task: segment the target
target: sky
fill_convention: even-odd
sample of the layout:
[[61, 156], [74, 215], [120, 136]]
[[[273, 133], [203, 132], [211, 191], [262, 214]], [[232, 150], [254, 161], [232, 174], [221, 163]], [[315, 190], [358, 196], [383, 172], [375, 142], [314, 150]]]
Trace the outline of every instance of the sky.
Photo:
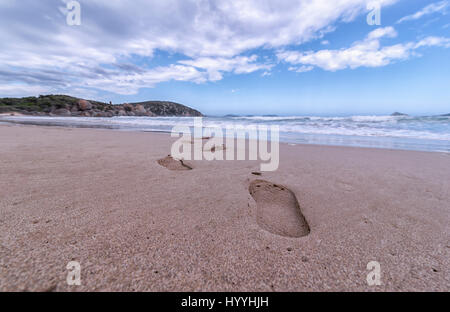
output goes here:
[[184, 104], [210, 115], [239, 114], [314, 115], [382, 115], [398, 111], [414, 115], [450, 113], [450, 0], [437, 1], [411, 0], [195, 0], [78, 0], [79, 10], [68, 0], [0, 0], [0, 97], [36, 96], [42, 94], [66, 94], [82, 98], [117, 103], [136, 102], [150, 100], [167, 100]]

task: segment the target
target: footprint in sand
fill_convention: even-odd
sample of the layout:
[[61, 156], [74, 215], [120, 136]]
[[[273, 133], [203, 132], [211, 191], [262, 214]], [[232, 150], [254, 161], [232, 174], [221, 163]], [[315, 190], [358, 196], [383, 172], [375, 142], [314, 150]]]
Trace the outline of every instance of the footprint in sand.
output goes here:
[[226, 146], [224, 144], [218, 145], [214, 145], [207, 148], [206, 149], [205, 143], [208, 144], [207, 141], [213, 139], [210, 137], [204, 137], [200, 138], [195, 138], [191, 139], [190, 143], [193, 145], [194, 145], [196, 141], [202, 141], [202, 147], [205, 147], [204, 151], [209, 151], [213, 153], [217, 151], [226, 150]]
[[222, 149], [222, 151], [226, 150], [226, 149], [225, 145], [221, 144], [223, 145], [215, 145], [211, 147], [209, 151], [213, 153], [217, 151], [221, 151]]
[[196, 141], [200, 141], [200, 140], [202, 141], [202, 145], [207, 141], [211, 139], [211, 137], [203, 137], [201, 138], [193, 138], [189, 141], [187, 142], [190, 142], [192, 145], [195, 144]]
[[190, 166], [184, 163], [183, 160], [177, 160], [172, 157], [170, 155], [166, 157], [157, 161], [159, 165], [160, 165], [168, 169], [174, 171], [191, 170], [194, 169]]
[[250, 184], [249, 191], [256, 202], [257, 206], [257, 223], [261, 228], [274, 234], [289, 237], [297, 238], [305, 236], [310, 233], [310, 228], [300, 209], [298, 202], [294, 193], [285, 187], [281, 186], [262, 180], [255, 180]]

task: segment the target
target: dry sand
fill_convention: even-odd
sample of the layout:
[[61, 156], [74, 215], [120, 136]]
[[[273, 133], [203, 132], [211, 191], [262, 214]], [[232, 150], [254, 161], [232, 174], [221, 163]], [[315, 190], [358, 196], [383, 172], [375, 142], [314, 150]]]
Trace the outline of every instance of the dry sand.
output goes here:
[[[450, 154], [437, 153], [281, 144], [280, 170], [258, 176], [251, 173], [259, 171], [259, 163], [252, 161], [193, 161], [186, 164], [193, 170], [169, 170], [160, 164], [178, 167], [165, 157], [169, 154], [172, 140], [167, 134], [125, 132], [102, 130], [0, 125], [0, 290], [7, 291], [354, 291], [449, 291], [450, 209]], [[81, 263], [82, 286], [68, 286], [66, 265], [71, 259]], [[381, 286], [367, 286], [367, 263], [374, 259], [381, 264]], [[259, 180], [264, 190], [255, 190], [254, 180]], [[300, 232], [292, 228], [296, 223], [305, 228]], [[280, 209], [280, 219], [270, 208]], [[266, 181], [276, 184], [274, 190]]]
[[0, 113], [0, 117], [11, 116], [25, 116], [24, 114], [16, 112], [7, 112], [5, 113]]

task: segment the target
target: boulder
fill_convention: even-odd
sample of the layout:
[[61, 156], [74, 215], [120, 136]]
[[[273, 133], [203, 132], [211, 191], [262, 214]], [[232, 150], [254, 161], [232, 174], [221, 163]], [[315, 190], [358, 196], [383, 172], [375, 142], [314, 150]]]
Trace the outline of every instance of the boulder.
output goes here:
[[133, 111], [134, 108], [133, 105], [126, 103], [128, 104], [124, 104], [123, 107], [125, 111], [129, 112]]
[[99, 112], [95, 112], [93, 116], [94, 117], [107, 117], [105, 112], [97, 111]]
[[54, 115], [61, 116], [71, 116], [71, 112], [68, 109], [62, 108], [61, 109], [57, 109], [52, 112]]
[[78, 105], [79, 109], [83, 111], [91, 110], [92, 109], [92, 105], [89, 101], [83, 100], [79, 100]]
[[140, 104], [138, 104], [137, 106], [136, 104], [135, 111], [136, 113], [143, 114], [147, 113], [147, 112], [144, 106]]

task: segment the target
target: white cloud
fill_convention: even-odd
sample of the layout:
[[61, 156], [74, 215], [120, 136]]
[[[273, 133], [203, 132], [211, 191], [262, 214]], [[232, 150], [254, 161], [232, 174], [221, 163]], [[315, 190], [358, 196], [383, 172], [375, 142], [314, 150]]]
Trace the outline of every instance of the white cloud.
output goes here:
[[236, 74], [240, 74], [249, 73], [260, 70], [269, 70], [274, 66], [270, 64], [260, 64], [256, 63], [258, 57], [257, 55], [253, 55], [249, 57], [245, 56], [240, 56], [232, 58], [212, 57], [201, 57], [194, 60], [187, 60], [179, 61], [180, 64], [191, 66], [200, 69], [208, 71], [209, 80], [214, 81], [222, 79], [222, 72], [232, 72]]
[[[245, 74], [260, 70], [268, 73], [272, 65], [243, 55], [256, 48], [278, 49], [288, 45], [298, 45], [321, 37], [326, 33], [334, 30], [338, 21], [352, 21], [358, 14], [366, 12], [366, 4], [372, 0], [268, 0], [236, 0], [232, 1], [210, 0], [171, 0], [159, 1], [137, 0], [130, 1], [120, 0], [81, 0], [82, 26], [69, 27], [63, 14], [64, 0], [58, 3], [53, 0], [23, 0], [19, 1], [5, 0], [1, 2], [0, 38], [2, 46], [0, 52], [0, 81], [3, 85], [23, 83], [33, 86], [46, 86], [63, 92], [76, 88], [96, 88], [106, 91], [124, 94], [137, 93], [140, 88], [151, 87], [160, 82], [173, 80], [199, 83], [221, 80], [224, 73]], [[150, 67], [147, 61], [161, 51], [182, 56], [184, 60], [162, 66]], [[382, 5], [390, 5], [398, 0], [380, 0]], [[34, 79], [27, 78], [29, 73], [33, 73]], [[44, 71], [50, 71], [44, 75], [36, 75]], [[123, 66], [131, 62], [134, 66]]]
[[434, 46], [437, 47], [441, 47], [450, 48], [450, 38], [437, 37], [429, 36], [431, 37], [426, 37], [426, 38], [419, 41], [414, 47], [414, 49], [417, 49], [421, 47], [430, 47]]
[[385, 66], [395, 61], [407, 59], [413, 54], [416, 49], [433, 46], [450, 48], [450, 39], [439, 37], [428, 37], [416, 42], [412, 42], [382, 47], [380, 41], [381, 38], [388, 37], [392, 38], [397, 35], [396, 31], [391, 27], [379, 28], [369, 33], [366, 38], [362, 41], [355, 42], [350, 48], [335, 50], [326, 50], [302, 52], [296, 51], [282, 51], [277, 54], [278, 59], [290, 64], [308, 66], [305, 68], [314, 67], [318, 67], [328, 71], [335, 71], [349, 68], [353, 69], [361, 67], [378, 67]]
[[430, 4], [414, 14], [406, 16], [400, 19], [397, 23], [402, 23], [406, 21], [410, 21], [419, 19], [423, 17], [424, 16], [439, 12], [446, 14], [446, 9], [447, 9], [449, 5], [449, 1], [445, 0], [446, 1], [442, 1]]
[[34, 96], [48, 92], [48, 88], [44, 86], [31, 85], [15, 84], [11, 84], [7, 85], [0, 85], [0, 94], [1, 94], [6, 97], [29, 96]]
[[392, 27], [386, 27], [382, 28], [378, 28], [368, 34], [366, 41], [369, 41], [382, 38], [383, 37], [393, 38], [397, 36], [398, 35], [394, 28]]
[[308, 72], [314, 69], [314, 66], [309, 66], [303, 65], [299, 67], [297, 67], [293, 66], [288, 68], [289, 71], [294, 71], [300, 73]]
[[88, 87], [95, 88], [115, 93], [127, 95], [136, 94], [140, 88], [151, 87], [160, 82], [173, 80], [176, 81], [190, 81], [196, 83], [203, 83], [210, 79], [205, 72], [201, 72], [191, 66], [177, 65], [172, 64], [172, 65], [164, 67], [159, 67], [142, 72], [132, 73], [120, 73], [99, 78], [95, 77], [84, 80], [84, 85]]

